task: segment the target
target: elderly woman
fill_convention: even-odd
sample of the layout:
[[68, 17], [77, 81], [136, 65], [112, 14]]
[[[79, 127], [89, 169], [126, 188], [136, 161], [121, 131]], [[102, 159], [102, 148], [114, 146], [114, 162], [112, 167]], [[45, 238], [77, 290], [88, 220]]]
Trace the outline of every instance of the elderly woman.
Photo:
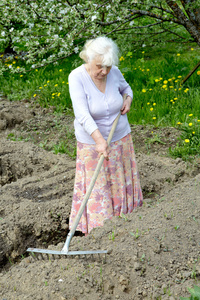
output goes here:
[[[117, 67], [118, 61], [118, 49], [116, 44], [110, 39], [106, 37], [99, 37], [93, 40], [88, 40], [79, 56], [86, 62], [71, 72], [69, 76], [69, 88], [73, 106], [75, 117], [74, 125], [77, 142], [77, 149], [76, 172], [71, 214], [70, 217], [70, 227], [72, 225], [91, 180], [94, 171], [101, 153], [105, 158], [104, 162], [84, 212], [78, 225], [77, 230], [81, 231], [87, 235], [94, 227], [102, 226], [105, 219], [111, 218], [123, 214], [131, 213], [135, 207], [141, 206], [143, 200], [132, 140], [130, 132], [131, 132], [127, 117], [127, 113], [130, 109], [133, 95], [130, 87]], [[106, 141], [113, 123], [121, 109], [121, 115], [109, 148]], [[128, 95], [123, 102], [123, 95]]]

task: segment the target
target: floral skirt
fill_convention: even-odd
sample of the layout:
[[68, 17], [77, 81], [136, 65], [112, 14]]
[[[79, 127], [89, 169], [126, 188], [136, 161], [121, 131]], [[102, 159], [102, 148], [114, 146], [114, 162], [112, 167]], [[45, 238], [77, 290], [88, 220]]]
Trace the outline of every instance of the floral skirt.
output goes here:
[[[77, 230], [88, 233], [95, 227], [103, 225], [104, 220], [122, 214], [132, 213], [133, 209], [139, 206], [142, 206], [143, 199], [137, 167], [133, 144], [131, 134], [129, 134], [122, 139], [112, 143], [109, 147], [109, 161], [105, 160], [102, 166], [83, 214], [78, 225]], [[98, 154], [95, 149], [95, 145], [81, 143], [77, 141], [77, 150], [76, 171], [72, 206], [69, 224], [70, 229], [74, 221], [91, 180], [99, 159]]]

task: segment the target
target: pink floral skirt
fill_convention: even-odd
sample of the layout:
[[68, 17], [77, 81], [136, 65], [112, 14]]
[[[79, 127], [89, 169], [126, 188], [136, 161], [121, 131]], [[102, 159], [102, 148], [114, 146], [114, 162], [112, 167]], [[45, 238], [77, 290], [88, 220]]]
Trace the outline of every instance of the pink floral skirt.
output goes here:
[[[133, 209], [139, 206], [142, 206], [143, 199], [139, 177], [131, 134], [129, 134], [122, 139], [112, 143], [109, 147], [109, 160], [104, 162], [101, 169], [83, 214], [78, 225], [77, 230], [88, 233], [95, 227], [103, 225], [104, 220], [122, 214], [132, 213]], [[69, 225], [71, 228], [88, 187], [98, 162], [99, 157], [94, 145], [77, 142], [77, 151], [76, 170], [73, 199]]]

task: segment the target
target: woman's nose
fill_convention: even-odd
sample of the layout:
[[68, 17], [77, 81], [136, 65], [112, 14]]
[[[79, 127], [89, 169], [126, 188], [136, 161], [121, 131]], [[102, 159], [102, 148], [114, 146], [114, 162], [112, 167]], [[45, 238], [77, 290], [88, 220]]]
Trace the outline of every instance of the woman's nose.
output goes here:
[[109, 71], [110, 70], [106, 67], [103, 67], [102, 72], [103, 74], [107, 74]]

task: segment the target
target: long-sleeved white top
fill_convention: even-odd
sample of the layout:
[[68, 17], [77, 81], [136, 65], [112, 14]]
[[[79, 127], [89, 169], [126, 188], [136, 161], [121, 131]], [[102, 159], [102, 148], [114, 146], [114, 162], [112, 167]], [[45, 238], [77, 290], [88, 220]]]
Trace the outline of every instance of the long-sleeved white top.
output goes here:
[[[78, 142], [89, 144], [96, 144], [91, 135], [98, 128], [105, 140], [107, 140], [110, 131], [113, 123], [118, 114], [119, 113], [123, 103], [123, 95], [126, 94], [133, 98], [133, 93], [128, 83], [127, 83], [119, 69], [115, 66], [113, 66], [107, 76], [106, 87], [105, 93], [102, 93], [95, 85], [87, 71], [84, 64], [71, 72], [68, 79], [69, 85], [69, 89], [75, 116], [74, 125], [76, 138]], [[119, 140], [131, 132], [127, 117], [127, 113], [126, 115], [121, 115], [117, 126], [111, 142]]]

